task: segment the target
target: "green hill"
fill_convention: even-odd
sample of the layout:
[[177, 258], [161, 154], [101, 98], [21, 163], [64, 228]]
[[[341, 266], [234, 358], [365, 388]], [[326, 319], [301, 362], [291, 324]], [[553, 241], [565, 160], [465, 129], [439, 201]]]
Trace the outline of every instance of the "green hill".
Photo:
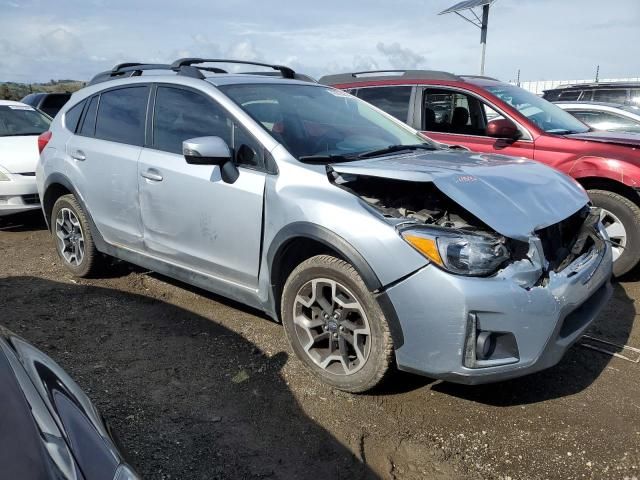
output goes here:
[[44, 92], [48, 93], [67, 92], [73, 92], [83, 87], [85, 83], [81, 81], [71, 80], [51, 80], [50, 82], [44, 83], [34, 83], [28, 84], [13, 82], [4, 82], [0, 83], [0, 99], [15, 100], [19, 100], [30, 93]]

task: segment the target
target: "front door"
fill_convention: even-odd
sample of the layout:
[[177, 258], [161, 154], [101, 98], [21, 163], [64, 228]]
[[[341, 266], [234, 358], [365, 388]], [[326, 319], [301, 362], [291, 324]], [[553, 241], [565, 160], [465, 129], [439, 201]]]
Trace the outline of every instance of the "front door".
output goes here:
[[[152, 131], [152, 144], [142, 150], [138, 171], [141, 210], [144, 232], [144, 248], [147, 253], [181, 267], [217, 277], [221, 280], [253, 288], [257, 287], [262, 225], [262, 215], [265, 178], [261, 146], [233, 120], [221, 106], [202, 93], [182, 87], [159, 85], [156, 92]], [[219, 166], [187, 164], [182, 154], [182, 141], [201, 136], [217, 136], [226, 141], [234, 154], [240, 173], [235, 183], [229, 184], [221, 180]]]
[[523, 137], [519, 140], [514, 142], [509, 142], [486, 135], [486, 128], [489, 121], [504, 117], [497, 110], [474, 95], [458, 90], [430, 87], [422, 90], [420, 124], [419, 129], [425, 133], [428, 137], [440, 142], [452, 145], [462, 145], [473, 151], [525, 157], [532, 159], [534, 155], [534, 144], [526, 131], [522, 130]]

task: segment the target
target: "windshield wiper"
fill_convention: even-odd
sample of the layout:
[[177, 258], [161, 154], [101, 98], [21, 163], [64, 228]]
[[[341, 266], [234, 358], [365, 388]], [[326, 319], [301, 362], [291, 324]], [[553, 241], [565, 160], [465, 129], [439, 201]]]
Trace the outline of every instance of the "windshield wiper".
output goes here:
[[297, 159], [303, 163], [316, 164], [322, 164], [334, 162], [342, 162], [356, 160], [354, 159], [358, 158], [353, 155], [324, 154], [318, 154], [314, 155], [301, 156]]
[[416, 150], [420, 149], [427, 150], [435, 150], [436, 148], [430, 144], [422, 143], [421, 144], [401, 145], [402, 144], [395, 145], [391, 145], [385, 148], [364, 152], [358, 155], [359, 159], [374, 157], [391, 153], [409, 150]]

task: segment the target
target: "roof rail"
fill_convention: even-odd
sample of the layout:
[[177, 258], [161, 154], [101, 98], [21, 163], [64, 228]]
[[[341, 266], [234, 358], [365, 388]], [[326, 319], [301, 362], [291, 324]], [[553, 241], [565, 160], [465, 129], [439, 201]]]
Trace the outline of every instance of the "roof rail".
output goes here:
[[[192, 58], [181, 58], [171, 64], [172, 69], [178, 70], [182, 67], [191, 66], [194, 64], [209, 63], [229, 63], [267, 67], [280, 72], [284, 78], [295, 79], [295, 71], [289, 67], [279, 65], [275, 65], [257, 62], [240, 60], [220, 59]], [[195, 67], [200, 69], [202, 67]]]
[[90, 80], [87, 85], [89, 86], [116, 78], [124, 78], [141, 75], [144, 70], [170, 70], [171, 66], [167, 64], [134, 63], [122, 63], [116, 65], [110, 70], [99, 73]]
[[492, 77], [481, 75], [461, 75], [462, 78], [476, 79], [496, 81], [500, 81], [499, 79]]
[[588, 88], [601, 87], [634, 88], [640, 87], [640, 81], [634, 80], [625, 80], [623, 81], [605, 81], [577, 83], [563, 84], [558, 85], [554, 87], [543, 90], [544, 92], [549, 91], [568, 89], [573, 89]]
[[246, 72], [252, 74], [266, 74], [270, 76], [274, 74], [278, 74], [285, 78], [292, 79], [296, 79], [315, 82], [315, 80], [305, 75], [299, 74], [289, 67], [249, 61], [222, 59], [182, 58], [175, 61], [171, 64], [159, 64], [130, 62], [117, 64], [111, 70], [99, 73], [92, 78], [88, 85], [92, 85], [116, 78], [124, 78], [141, 75], [144, 70], [170, 70], [175, 72], [179, 75], [202, 79], [204, 79], [203, 71], [221, 74], [228, 73], [226, 70], [216, 67], [204, 66], [197, 65], [203, 63], [228, 63], [269, 67], [277, 72]]
[[391, 70], [378, 70], [364, 71], [323, 76], [319, 80], [320, 83], [330, 85], [352, 83], [356, 79], [363, 77], [369, 80], [402, 79], [419, 79], [442, 80], [464, 81], [461, 77], [451, 73], [442, 71], [393, 69]]

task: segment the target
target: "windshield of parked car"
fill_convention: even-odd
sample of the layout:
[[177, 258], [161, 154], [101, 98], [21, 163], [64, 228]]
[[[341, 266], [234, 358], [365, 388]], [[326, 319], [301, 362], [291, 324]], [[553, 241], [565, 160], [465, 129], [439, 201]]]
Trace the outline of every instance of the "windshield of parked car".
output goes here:
[[4, 137], [9, 136], [17, 136], [38, 135], [49, 129], [50, 118], [27, 105], [0, 105], [0, 136]]
[[485, 88], [501, 100], [510, 105], [547, 133], [558, 134], [583, 133], [589, 131], [588, 127], [574, 117], [557, 106], [534, 94], [512, 85], [485, 86]]
[[295, 157], [304, 161], [315, 159], [328, 161], [355, 158], [359, 155], [379, 151], [387, 153], [402, 151], [401, 145], [416, 148], [436, 148], [429, 140], [368, 104], [343, 91], [324, 86], [291, 84], [235, 84], [218, 87], [239, 105]]

